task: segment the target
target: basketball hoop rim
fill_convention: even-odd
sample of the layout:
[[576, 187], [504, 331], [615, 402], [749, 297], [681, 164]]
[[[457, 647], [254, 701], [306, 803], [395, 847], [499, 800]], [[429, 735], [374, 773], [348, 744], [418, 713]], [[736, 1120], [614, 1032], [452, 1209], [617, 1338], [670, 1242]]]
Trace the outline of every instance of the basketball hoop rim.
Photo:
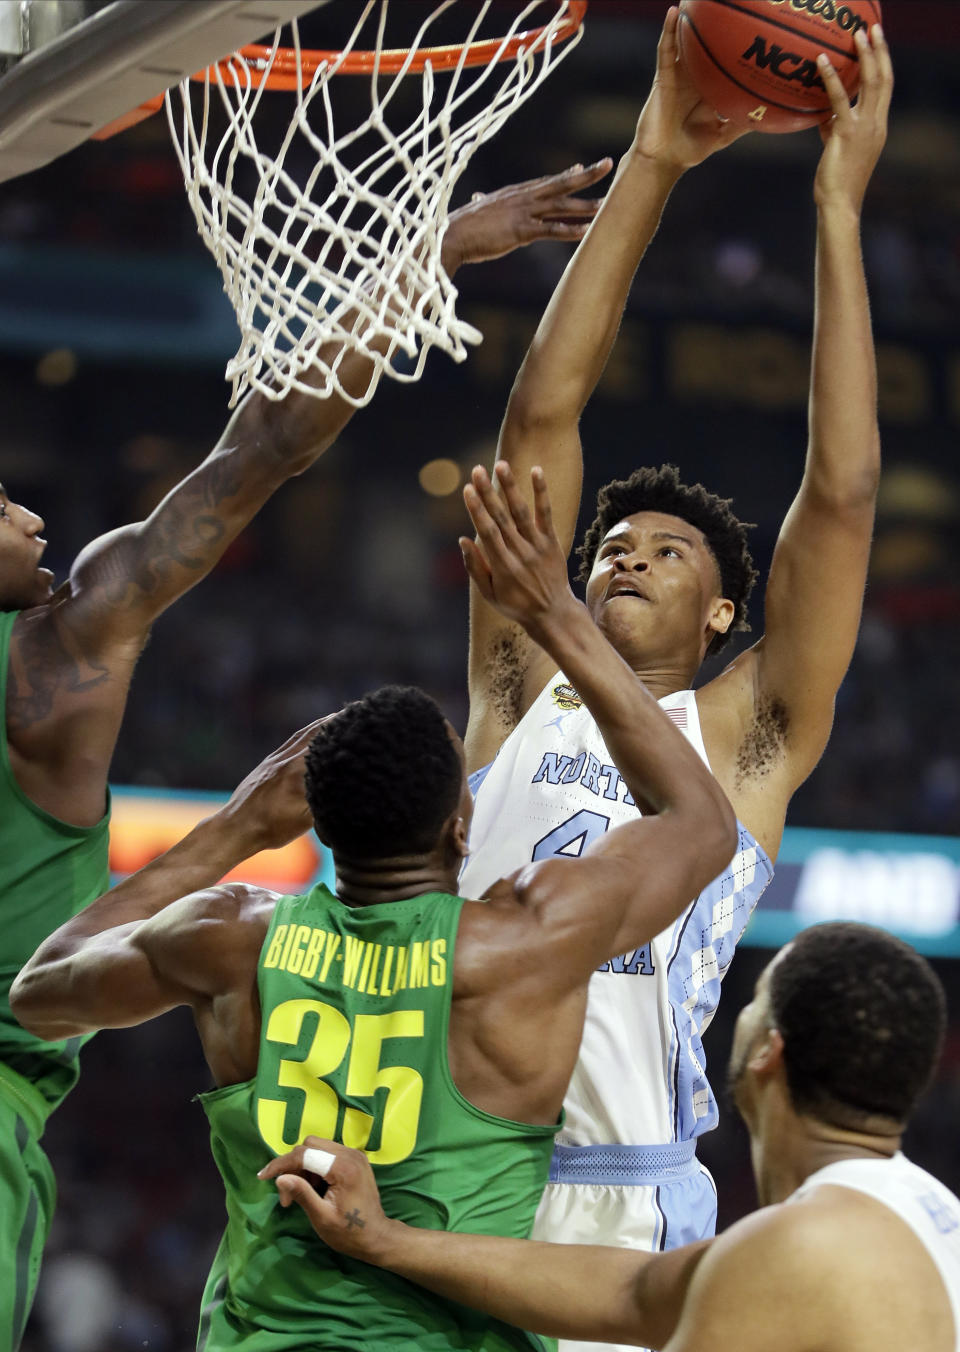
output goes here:
[[[191, 76], [192, 81], [228, 84], [237, 87], [297, 93], [325, 63], [333, 74], [423, 74], [428, 64], [433, 72], [513, 61], [521, 50], [535, 53], [553, 24], [547, 23], [508, 39], [486, 39], [473, 42], [420, 48], [412, 54], [409, 48], [349, 51], [301, 49], [251, 44]], [[160, 93], [90, 134], [92, 140], [105, 141], [159, 111], [166, 95]], [[567, 0], [567, 13], [553, 31], [554, 46], [567, 41], [581, 29], [589, 0]], [[556, 0], [559, 10], [564, 0]]]
[[[195, 81], [215, 80], [256, 88], [262, 85], [271, 90], [294, 92], [323, 65], [330, 66], [336, 74], [370, 75], [376, 71], [385, 75], [401, 73], [422, 74], [429, 63], [434, 72], [452, 70], [460, 66], [473, 67], [514, 60], [522, 49], [534, 52], [551, 25], [546, 24], [518, 34], [506, 42], [502, 39], [485, 39], [472, 42], [420, 48], [411, 57], [409, 48], [349, 51], [345, 56], [338, 50], [298, 49], [254, 44], [241, 47], [239, 51], [191, 77]], [[555, 45], [566, 41], [581, 29], [589, 0], [568, 0], [568, 13], [554, 31], [553, 40]], [[234, 63], [237, 54], [243, 59], [244, 67]]]

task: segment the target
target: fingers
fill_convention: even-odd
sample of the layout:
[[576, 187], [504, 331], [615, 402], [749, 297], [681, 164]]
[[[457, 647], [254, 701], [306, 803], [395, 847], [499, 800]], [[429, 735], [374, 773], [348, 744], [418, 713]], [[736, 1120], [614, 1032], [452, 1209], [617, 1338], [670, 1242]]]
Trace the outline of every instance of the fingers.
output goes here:
[[679, 17], [679, 9], [672, 5], [667, 12], [657, 49], [657, 75], [673, 70], [678, 58], [677, 28]]
[[824, 52], [817, 57], [819, 71], [830, 100], [832, 112], [837, 125], [848, 128], [855, 123], [873, 127], [885, 132], [886, 119], [893, 88], [893, 70], [888, 48], [880, 25], [874, 25], [869, 36], [866, 29], [858, 29], [854, 37], [860, 69], [860, 91], [857, 104], [857, 117], [852, 112], [848, 95], [835, 69]]
[[892, 93], [893, 79], [892, 63], [881, 27], [877, 24], [871, 29], [869, 41], [865, 28], [858, 30], [855, 35], [859, 60], [861, 88], [859, 106], [865, 115], [886, 117]]
[[528, 503], [519, 490], [511, 468], [507, 462], [501, 460], [495, 465], [494, 473], [501, 495], [501, 501], [505, 503], [514, 527], [519, 535], [530, 542], [532, 535], [532, 517]]
[[327, 716], [315, 720], [292, 734], [283, 744], [272, 753], [273, 757], [279, 758], [294, 755], [307, 747], [321, 724]]
[[592, 186], [609, 173], [613, 165], [613, 161], [609, 156], [604, 158], [588, 166], [577, 164], [555, 175], [547, 176], [537, 182], [537, 194], [542, 197], [551, 195], [559, 189], [565, 194], [574, 194]]
[[893, 66], [888, 46], [881, 25], [876, 23], [871, 30], [871, 38], [877, 64], [880, 89], [880, 111], [885, 117], [889, 108], [894, 82]]
[[848, 121], [851, 116], [849, 97], [836, 70], [825, 53], [820, 53], [817, 58], [818, 69], [830, 101], [833, 115], [839, 122]]
[[295, 1202], [301, 1206], [313, 1223], [322, 1218], [325, 1209], [329, 1209], [309, 1182], [300, 1175], [286, 1173], [276, 1176], [276, 1185], [282, 1207], [288, 1207]]
[[[305, 1141], [290, 1151], [269, 1161], [257, 1174], [258, 1178], [265, 1180], [289, 1173], [317, 1173], [324, 1177], [331, 1173], [337, 1158], [346, 1152], [347, 1148], [333, 1141], [308, 1135]], [[316, 1167], [323, 1164], [323, 1170]]]
[[494, 596], [491, 572], [482, 553], [473, 541], [465, 537], [460, 537], [459, 542], [466, 570], [470, 578], [476, 585], [484, 599], [492, 602]]
[[534, 514], [537, 527], [541, 533], [553, 537], [554, 533], [552, 517], [552, 507], [547, 488], [546, 477], [541, 467], [537, 466], [532, 469], [531, 476], [534, 498]]
[[590, 225], [589, 221], [577, 223], [553, 221], [544, 221], [538, 225], [536, 235], [538, 239], [548, 238], [563, 242], [577, 242], [584, 238]]
[[533, 210], [534, 218], [539, 221], [553, 220], [574, 223], [579, 223], [580, 219], [591, 218], [599, 211], [603, 199], [589, 198], [564, 197], [555, 199], [548, 199], [537, 204]]
[[857, 95], [857, 111], [860, 116], [872, 117], [876, 115], [877, 95], [877, 67], [876, 60], [865, 29], [857, 29], [854, 34], [854, 42], [857, 54], [859, 70], [859, 87]]
[[505, 540], [513, 534], [513, 524], [503, 496], [497, 493], [487, 471], [481, 466], [476, 466], [472, 472], [470, 482], [464, 487], [464, 500], [485, 555], [489, 563], [507, 556], [510, 551], [505, 548]]

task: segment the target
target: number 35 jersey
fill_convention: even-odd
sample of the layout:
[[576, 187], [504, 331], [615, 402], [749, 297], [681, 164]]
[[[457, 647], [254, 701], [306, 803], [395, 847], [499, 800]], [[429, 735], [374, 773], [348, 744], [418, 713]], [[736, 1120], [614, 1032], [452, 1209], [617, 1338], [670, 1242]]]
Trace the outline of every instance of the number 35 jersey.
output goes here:
[[447, 1048], [460, 898], [438, 892], [368, 907], [348, 907], [320, 884], [305, 895], [279, 899], [259, 958], [260, 1046], [256, 1079], [201, 1096], [210, 1121], [213, 1151], [227, 1192], [228, 1226], [207, 1285], [198, 1348], [203, 1352], [254, 1346], [261, 1352], [303, 1348], [390, 1352], [394, 1349], [470, 1347], [478, 1352], [529, 1352], [547, 1346], [541, 1340], [420, 1289], [395, 1276], [334, 1253], [319, 1242], [300, 1207], [281, 1208], [275, 1185], [255, 1177], [268, 1160], [314, 1135], [364, 1150], [374, 1166], [386, 1214], [421, 1227], [527, 1237], [548, 1175], [555, 1126], [535, 1126], [497, 1118], [473, 1106], [458, 1091], [451, 1076]]
[[[659, 1144], [693, 1138], [717, 1125], [717, 1106], [706, 1075], [702, 1036], [717, 1007], [721, 982], [750, 914], [772, 875], [772, 864], [754, 838], [740, 824], [738, 849], [728, 868], [685, 908], [675, 923], [642, 949], [610, 957], [591, 978], [581, 1051], [565, 1103], [566, 1125], [557, 1142], [572, 1146]], [[459, 882], [463, 896], [480, 898], [494, 882], [534, 859], [581, 855], [591, 842], [637, 815], [637, 808], [612, 760], [596, 725], [574, 688], [557, 672], [504, 743], [493, 763], [473, 776], [475, 807], [468, 857]], [[694, 691], [684, 690], [660, 699], [661, 706], [706, 762]], [[637, 887], [643, 888], [643, 862], [638, 860]]]

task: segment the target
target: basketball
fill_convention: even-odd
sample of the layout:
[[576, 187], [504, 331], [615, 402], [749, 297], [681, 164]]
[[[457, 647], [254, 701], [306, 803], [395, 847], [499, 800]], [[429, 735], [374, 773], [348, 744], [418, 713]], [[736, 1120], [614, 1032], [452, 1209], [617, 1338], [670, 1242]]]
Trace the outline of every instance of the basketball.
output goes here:
[[876, 0], [681, 0], [678, 42], [681, 62], [702, 98], [724, 117], [766, 133], [785, 133], [800, 130], [830, 119], [830, 102], [817, 67], [817, 55], [826, 52], [851, 98], [859, 86], [859, 66], [854, 39], [855, 32], [880, 21], [880, 8]]

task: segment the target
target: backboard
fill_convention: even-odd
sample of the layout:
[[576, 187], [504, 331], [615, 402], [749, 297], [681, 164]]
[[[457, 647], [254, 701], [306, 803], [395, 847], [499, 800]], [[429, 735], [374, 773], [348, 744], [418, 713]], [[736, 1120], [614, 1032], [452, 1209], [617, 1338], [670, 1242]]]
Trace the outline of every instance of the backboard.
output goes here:
[[0, 181], [31, 172], [82, 143], [97, 130], [236, 49], [255, 41], [327, 0], [108, 0], [0, 0], [0, 61], [7, 69], [0, 76]]

